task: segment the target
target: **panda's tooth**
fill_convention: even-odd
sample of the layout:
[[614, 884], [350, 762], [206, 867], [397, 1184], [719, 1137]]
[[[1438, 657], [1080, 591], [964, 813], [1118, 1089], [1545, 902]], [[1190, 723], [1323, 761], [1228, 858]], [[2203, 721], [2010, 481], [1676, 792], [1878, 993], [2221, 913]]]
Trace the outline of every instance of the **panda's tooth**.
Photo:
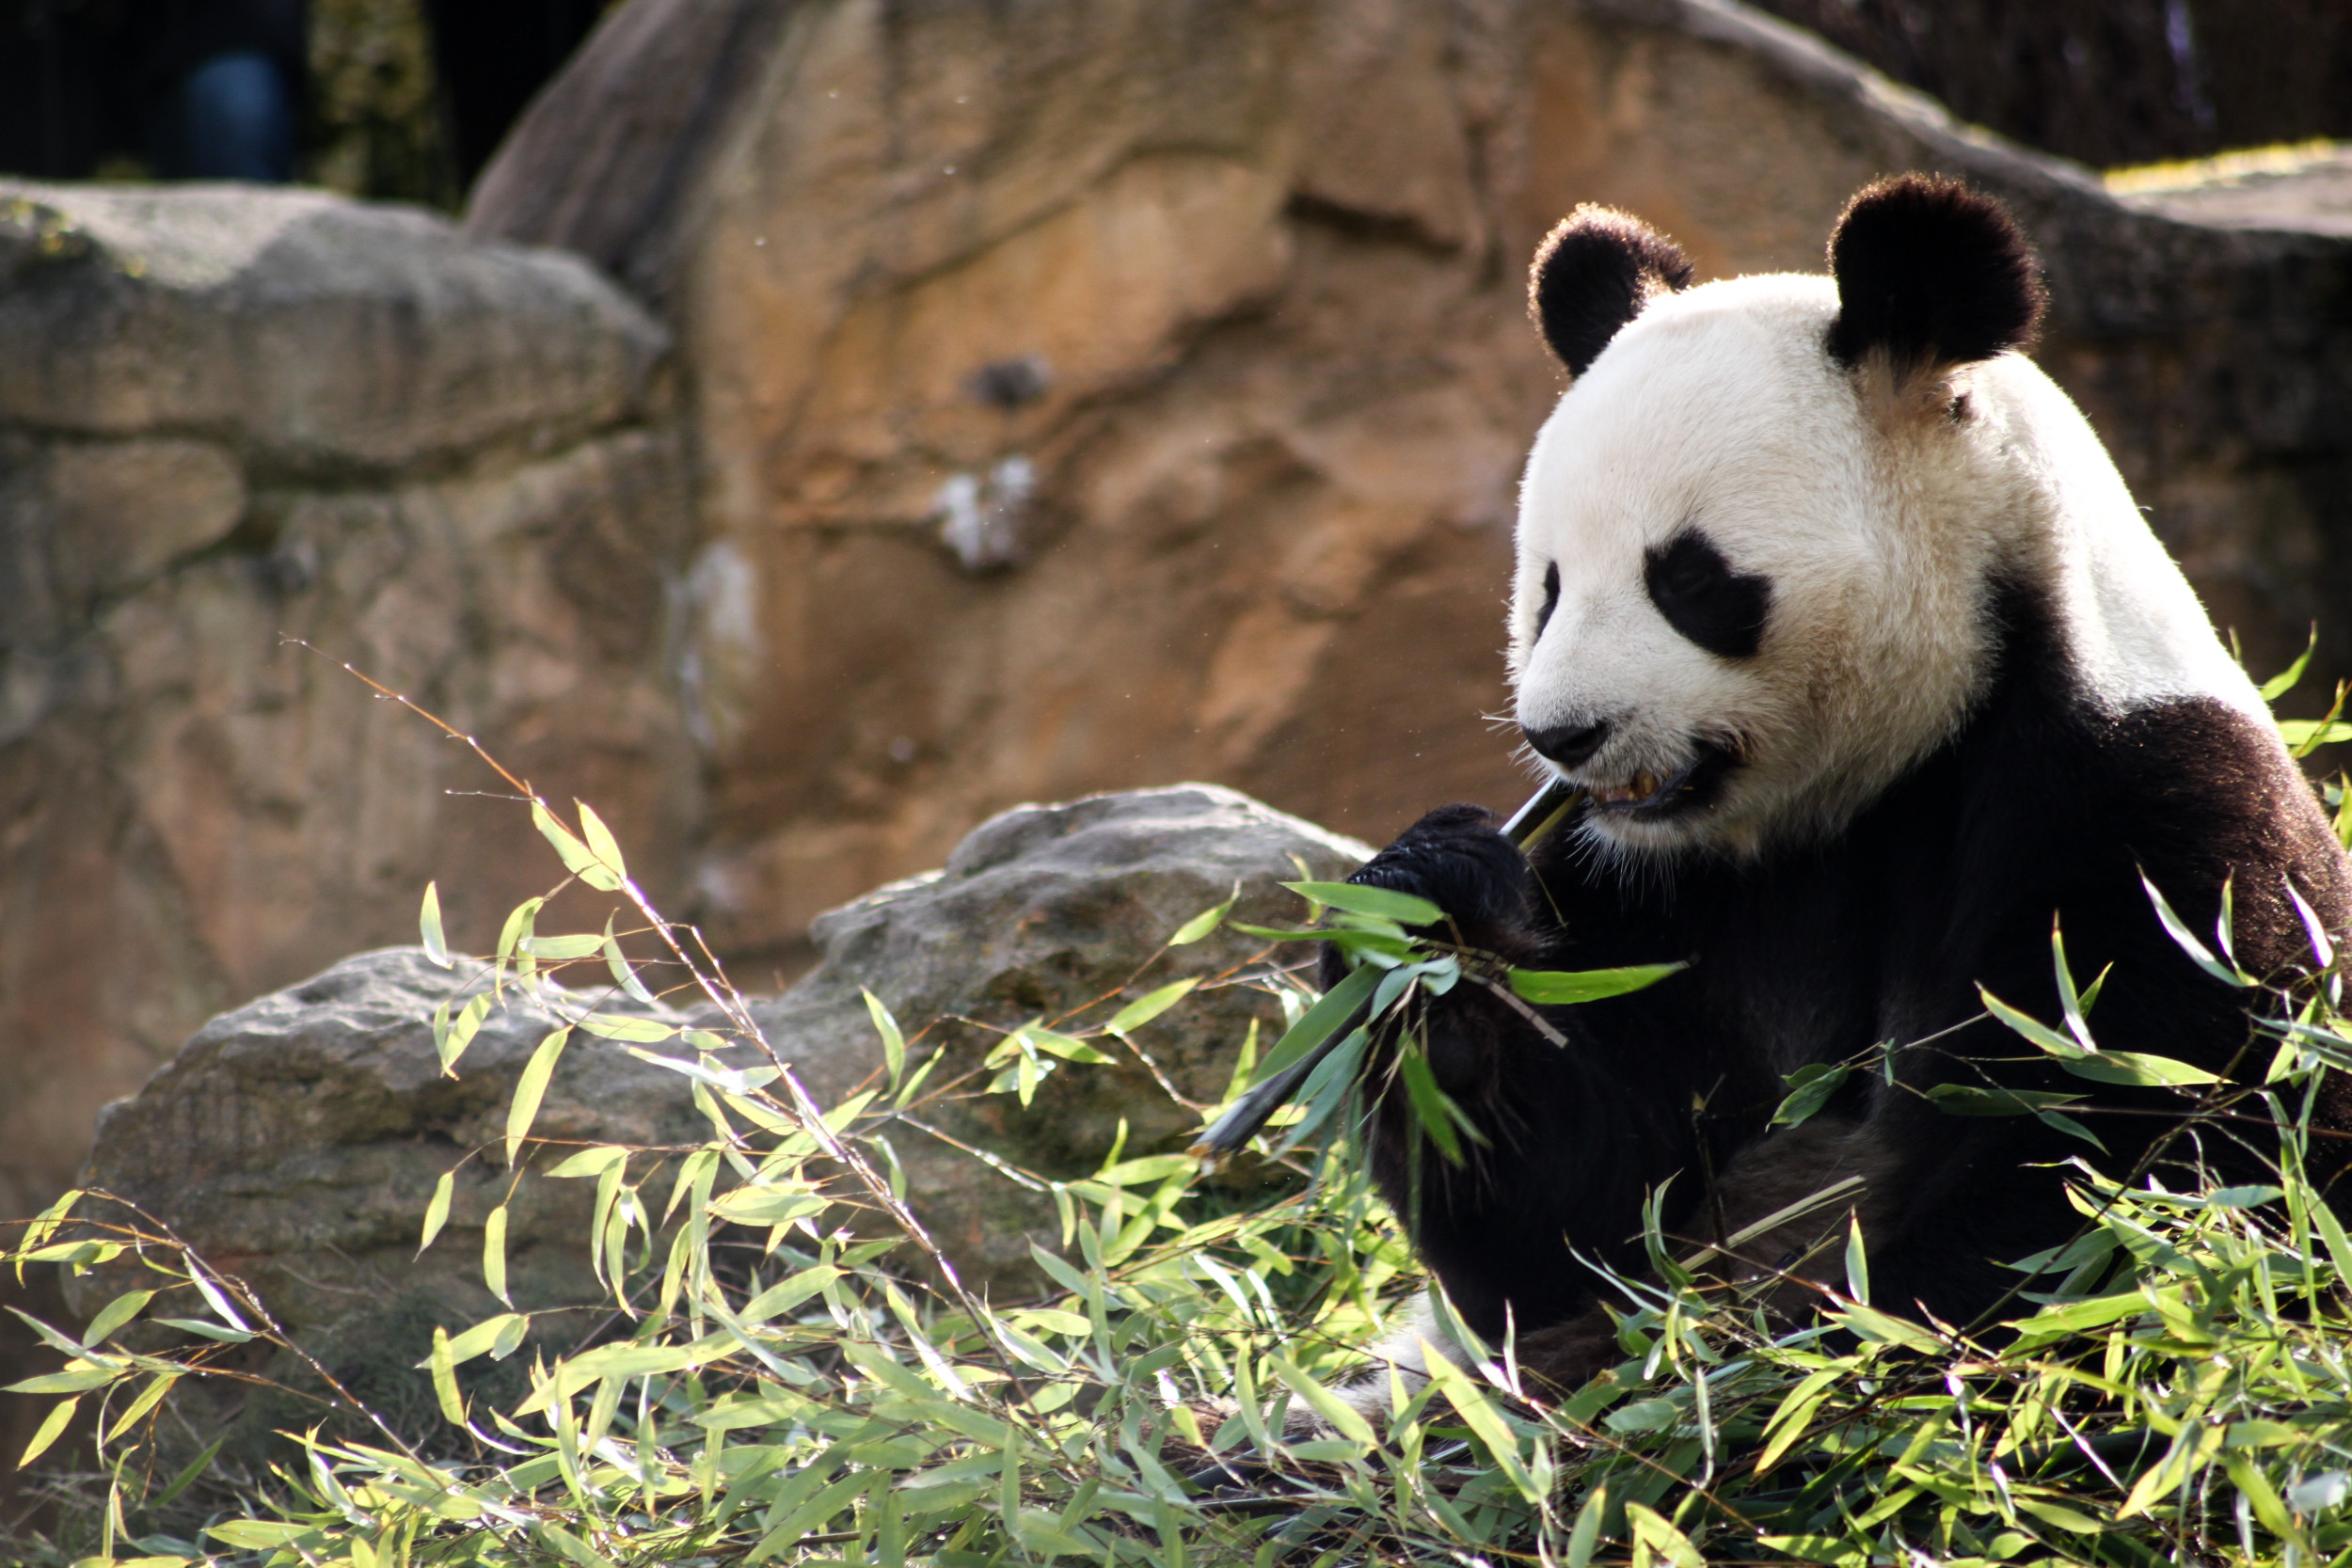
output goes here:
[[1629, 794], [1634, 798], [1644, 798], [1655, 792], [1658, 783], [1653, 774], [1646, 770], [1638, 771], [1631, 783]]

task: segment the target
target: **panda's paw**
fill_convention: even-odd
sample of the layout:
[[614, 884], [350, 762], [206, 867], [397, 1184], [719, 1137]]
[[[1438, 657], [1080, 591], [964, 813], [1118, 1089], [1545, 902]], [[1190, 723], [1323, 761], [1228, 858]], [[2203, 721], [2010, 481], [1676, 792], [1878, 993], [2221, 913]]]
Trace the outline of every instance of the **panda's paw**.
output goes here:
[[[1417, 895], [1443, 910], [1466, 944], [1516, 958], [1532, 946], [1529, 869], [1522, 852], [1501, 833], [1495, 815], [1476, 805], [1454, 804], [1428, 813], [1349, 879], [1351, 882]], [[1441, 926], [1428, 934], [1451, 936]]]

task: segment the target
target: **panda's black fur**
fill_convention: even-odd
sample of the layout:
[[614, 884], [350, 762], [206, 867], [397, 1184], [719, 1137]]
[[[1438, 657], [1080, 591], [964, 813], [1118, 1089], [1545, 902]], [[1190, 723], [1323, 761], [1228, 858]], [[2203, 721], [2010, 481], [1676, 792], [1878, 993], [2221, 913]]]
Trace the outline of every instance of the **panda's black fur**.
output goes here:
[[[2085, 1155], [2120, 1177], [2184, 1120], [2185, 1098], [2169, 1090], [2106, 1087], [2065, 1073], [1985, 1012], [1979, 987], [2043, 1021], [2060, 1018], [2050, 939], [2055, 919], [2081, 982], [2113, 968], [2090, 1021], [2102, 1048], [2168, 1056], [2258, 1082], [2269, 1056], [2249, 1027], [2249, 998], [2200, 971], [2159, 925], [2142, 873], [2197, 931], [2214, 931], [2225, 880], [2233, 886], [2235, 959], [2252, 974], [2282, 978], [2315, 966], [2289, 883], [2338, 936], [2352, 923], [2352, 879], [2324, 812], [2275, 736], [2239, 706], [2196, 695], [2109, 714], [2084, 691], [2049, 585], [2008, 573], [1980, 584], [1991, 671], [1957, 728], [1836, 831], [1743, 857], [1698, 852], [1623, 864], [1563, 832], [1525, 861], [1483, 809], [1452, 805], [1428, 814], [1354, 879], [1424, 895], [1450, 912], [1463, 942], [1528, 968], [1578, 970], [1688, 958], [1691, 967], [1645, 991], [1541, 1014], [1565, 1047], [1493, 992], [1466, 984], [1429, 1003], [1422, 1024], [1434, 1074], [1488, 1141], [1453, 1166], [1426, 1147], [1377, 1050], [1368, 1138], [1375, 1177], [1469, 1327], [1494, 1340], [1514, 1333], [1521, 1364], [1538, 1382], [1568, 1387], [1615, 1357], [1588, 1258], [1639, 1275], [1644, 1200], [1662, 1187], [1664, 1228], [1690, 1243], [1717, 1240], [1848, 1173], [1866, 1180], [1859, 1203], [1762, 1238], [1741, 1254], [1748, 1267], [1839, 1278], [1817, 1244], [1854, 1210], [1866, 1233], [1875, 1304], [1963, 1326], [2000, 1311], [2025, 1277], [2003, 1266], [2074, 1233], [2063, 1162]], [[1842, 308], [1821, 351], [1851, 370], [1878, 351], [1901, 367], [1985, 358], [2026, 339], [2042, 309], [2031, 255], [2001, 209], [1956, 185], [1914, 178], [1866, 190], [1841, 224], [1832, 251]], [[1530, 297], [1561, 358], [1580, 374], [1641, 305], [1650, 279], [1687, 280], [1678, 252], [1622, 214], [1580, 214], [1545, 244]], [[2105, 1142], [2106, 1156], [2034, 1117], [1949, 1116], [1920, 1093], [1942, 1083], [2089, 1094], [2071, 1114]], [[1804, 1128], [1769, 1129], [1788, 1074], [1804, 1063], [1864, 1060], [1876, 1042], [1894, 1042], [1893, 1085], [1861, 1071]], [[2171, 1180], [2191, 1154], [2226, 1172], [2259, 1173], [2269, 1140], [2251, 1120], [2198, 1125], [2170, 1147]], [[2315, 1113], [2314, 1160], [2325, 1175], [2339, 1160], [2352, 1099], [2331, 1079]], [[1545, 733], [1530, 740], [1566, 767], [1588, 737]]]

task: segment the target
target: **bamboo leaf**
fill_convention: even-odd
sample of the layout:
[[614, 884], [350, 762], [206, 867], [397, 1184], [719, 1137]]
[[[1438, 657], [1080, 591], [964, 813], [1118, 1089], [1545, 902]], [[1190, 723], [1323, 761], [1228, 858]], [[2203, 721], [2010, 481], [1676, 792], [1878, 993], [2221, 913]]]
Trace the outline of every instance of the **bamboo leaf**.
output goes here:
[[448, 1221], [453, 1192], [454, 1169], [441, 1173], [425, 1212], [417, 1257], [429, 1248]]
[[679, 1031], [674, 1026], [641, 1018], [591, 1012], [575, 1021], [578, 1026], [602, 1037], [630, 1044], [648, 1044], [667, 1041]]
[[506, 1237], [508, 1212], [506, 1205], [502, 1203], [492, 1211], [485, 1223], [483, 1246], [483, 1269], [485, 1284], [493, 1295], [511, 1307], [513, 1304], [507, 1290], [506, 1264]]
[[1850, 1297], [1855, 1302], [1867, 1305], [1871, 1297], [1865, 1239], [1858, 1223], [1858, 1216], [1850, 1212], [1850, 1227], [1845, 1251], [1844, 1263]]
[[180, 1379], [183, 1374], [176, 1370], [156, 1373], [134, 1402], [115, 1420], [111, 1428], [103, 1436], [103, 1442], [112, 1443], [118, 1440], [156, 1406]]
[[592, 808], [584, 802], [575, 799], [587, 846], [600, 864], [612, 874], [617, 884], [626, 881], [628, 875], [622, 852], [614, 837]]
[[1978, 988], [1980, 1000], [1996, 1020], [2043, 1051], [2062, 1060], [2080, 1057], [2090, 1049], [2074, 1038], [2052, 1029], [1996, 997], [1980, 984]]
[[2226, 985], [2242, 989], [2253, 983], [2250, 978], [2220, 963], [2212, 953], [2191, 931], [2143, 871], [2139, 879], [2161, 925], [2171, 939], [2201, 970]]
[[1430, 900], [1409, 894], [1350, 882], [1301, 881], [1279, 884], [1315, 903], [1350, 913], [1393, 921], [1405, 927], [1430, 927], [1444, 921], [1446, 912]]
[[1345, 1022], [1367, 1002], [1381, 977], [1379, 972], [1370, 967], [1354, 970], [1306, 1011], [1277, 1043], [1261, 1065], [1253, 1087], [1275, 1077], [1324, 1043]]
[[432, 1383], [441, 1413], [452, 1424], [463, 1426], [467, 1418], [454, 1373], [455, 1361], [450, 1338], [445, 1327], [437, 1324], [434, 1327], [429, 1360]]
[[1162, 986], [1120, 1009], [1104, 1027], [1110, 1034], [1121, 1036], [1158, 1017], [1193, 990], [1200, 983], [1199, 977], [1191, 977]]
[[556, 818], [541, 800], [533, 799], [532, 807], [534, 825], [556, 849], [567, 871], [591, 887], [603, 892], [618, 891], [623, 880], [600, 858]]
[[505, 1155], [510, 1169], [515, 1165], [521, 1146], [534, 1121], [557, 1061], [571, 1033], [567, 1025], [548, 1033], [535, 1049], [521, 1074], [510, 1104], [505, 1135]]
[[439, 1041], [439, 1063], [445, 1074], [454, 1077], [454, 1066], [473, 1039], [494, 1006], [493, 998], [487, 992], [471, 998], [448, 1027], [446, 1034]]
[[1575, 1005], [1606, 999], [1643, 990], [1689, 966], [1684, 961], [1579, 972], [1508, 971], [1508, 979], [1514, 992], [1523, 1000], [1541, 1005]]
[[1626, 1514], [1639, 1548], [1645, 1548], [1654, 1559], [1662, 1560], [1676, 1568], [1706, 1568], [1705, 1560], [1684, 1534], [1656, 1512], [1637, 1502], [1628, 1501]]
[[52, 1409], [21, 1455], [16, 1466], [21, 1469], [29, 1465], [49, 1449], [64, 1432], [74, 1415], [80, 1402], [78, 1395], [62, 1401]]
[[93, 1318], [84, 1332], [81, 1342], [84, 1347], [97, 1346], [144, 1309], [157, 1292], [141, 1290], [127, 1292], [115, 1298]]
[[1230, 912], [1239, 898], [1240, 885], [1237, 881], [1232, 894], [1222, 903], [1193, 917], [1183, 925], [1168, 940], [1168, 946], [1189, 945], [1203, 939], [1215, 931]]
[[428, 959], [439, 967], [451, 968], [453, 961], [447, 950], [436, 882], [429, 881], [422, 899], [420, 923], [421, 943]]
[[615, 915], [610, 914], [601, 943], [601, 951], [615, 982], [631, 998], [648, 1006], [658, 1005], [657, 1000], [644, 984], [619, 946], [614, 931]]
[[882, 1043], [885, 1065], [891, 1087], [896, 1090], [902, 1082], [905, 1067], [905, 1043], [902, 1031], [888, 1008], [868, 990], [861, 988], [861, 992], [870, 1019]]
[[1851, 1068], [1812, 1062], [1801, 1067], [1784, 1078], [1791, 1089], [1772, 1116], [1770, 1125], [1800, 1125], [1820, 1110], [1851, 1075]]
[[605, 939], [592, 932], [544, 937], [531, 936], [523, 938], [517, 944], [519, 950], [535, 958], [550, 962], [570, 962], [599, 954]]

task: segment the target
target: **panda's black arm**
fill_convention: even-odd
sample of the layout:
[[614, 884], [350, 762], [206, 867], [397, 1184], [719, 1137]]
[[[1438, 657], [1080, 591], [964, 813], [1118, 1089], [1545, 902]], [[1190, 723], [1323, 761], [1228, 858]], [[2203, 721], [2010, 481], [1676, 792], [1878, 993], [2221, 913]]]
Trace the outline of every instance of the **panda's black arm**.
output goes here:
[[[1467, 1321], [1483, 1334], [1501, 1334], [1505, 1307], [1522, 1330], [1568, 1318], [1589, 1303], [1599, 1282], [1576, 1253], [1631, 1273], [1640, 1267], [1642, 1208], [1648, 1192], [1670, 1182], [1668, 1226], [1678, 1226], [1704, 1188], [1707, 1173], [1754, 1132], [1764, 1093], [1752, 1084], [1728, 1085], [1740, 1059], [1691, 1006], [1690, 990], [1668, 984], [1636, 995], [1543, 1014], [1565, 1046], [1483, 987], [1465, 983], [1429, 1003], [1416, 1023], [1435, 1078], [1486, 1140], [1454, 1166], [1426, 1143], [1392, 1070], [1396, 1041], [1379, 1040], [1364, 1079], [1373, 1094], [1367, 1150], [1375, 1179]], [[1581, 879], [1557, 890], [1577, 902], [1563, 912], [1485, 811], [1457, 805], [1428, 814], [1351, 879], [1425, 896], [1447, 911], [1464, 945], [1527, 966], [1586, 962], [1555, 917], [1613, 933], [1628, 912]], [[1712, 1098], [1749, 1109], [1744, 1117], [1704, 1115], [1696, 1107]], [[1344, 959], [1327, 950], [1326, 983], [1344, 974]], [[1624, 961], [1613, 951], [1594, 961]]]

